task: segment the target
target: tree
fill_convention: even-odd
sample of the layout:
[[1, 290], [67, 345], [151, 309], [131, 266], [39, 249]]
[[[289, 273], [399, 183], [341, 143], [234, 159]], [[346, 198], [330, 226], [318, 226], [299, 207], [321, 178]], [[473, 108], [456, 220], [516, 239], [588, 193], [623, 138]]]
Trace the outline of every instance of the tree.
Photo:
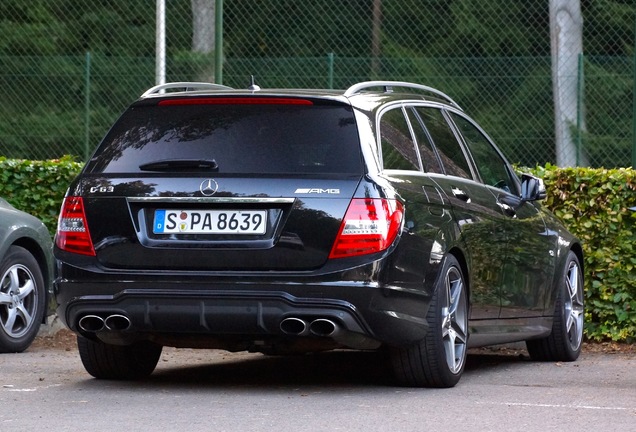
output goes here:
[[209, 54], [213, 52], [215, 47], [215, 12], [216, 0], [191, 0], [192, 8], [193, 22], [192, 51], [198, 53]]
[[579, 87], [578, 83], [579, 71], [579, 58], [583, 50], [582, 33], [583, 23], [580, 4], [579, 0], [550, 0], [550, 17], [552, 60], [552, 69], [555, 118], [556, 160], [558, 166], [568, 166], [587, 165], [587, 161], [582, 160], [584, 155], [577, 155], [578, 151], [572, 132], [574, 127], [583, 128], [582, 121], [579, 116], [582, 111], [579, 106]]

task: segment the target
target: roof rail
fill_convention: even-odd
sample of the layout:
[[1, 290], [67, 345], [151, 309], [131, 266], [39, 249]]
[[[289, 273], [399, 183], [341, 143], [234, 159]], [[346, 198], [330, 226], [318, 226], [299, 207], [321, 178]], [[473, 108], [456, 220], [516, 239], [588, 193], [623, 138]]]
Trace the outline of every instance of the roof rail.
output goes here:
[[157, 85], [149, 89], [140, 96], [142, 97], [146, 97], [151, 95], [160, 93], [166, 90], [177, 89], [184, 89], [184, 91], [207, 90], [231, 90], [232, 88], [224, 85], [211, 83], [201, 82], [174, 82]]
[[444, 99], [457, 108], [460, 109], [462, 108], [452, 99], [444, 93], [434, 88], [427, 86], [413, 83], [398, 81], [367, 81], [354, 84], [345, 91], [344, 96], [349, 97], [361, 92], [364, 89], [376, 87], [384, 87], [386, 92], [391, 92], [393, 87], [415, 89], [431, 93]]

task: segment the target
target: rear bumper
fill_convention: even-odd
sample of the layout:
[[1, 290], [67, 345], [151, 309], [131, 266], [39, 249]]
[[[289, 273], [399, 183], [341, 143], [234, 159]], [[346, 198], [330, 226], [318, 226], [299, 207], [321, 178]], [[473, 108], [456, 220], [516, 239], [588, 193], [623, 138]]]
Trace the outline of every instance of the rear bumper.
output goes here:
[[346, 330], [369, 334], [371, 331], [357, 312], [355, 306], [345, 301], [329, 299], [320, 299], [298, 298], [284, 292], [228, 291], [187, 291], [139, 290], [131, 289], [122, 291], [115, 296], [87, 296], [74, 298], [63, 311], [67, 325], [74, 331], [79, 331], [77, 324], [81, 318], [87, 315], [96, 315], [103, 318], [117, 314], [127, 316], [131, 323], [129, 331], [152, 332], [229, 334], [272, 334], [283, 333], [279, 326], [283, 319], [292, 316], [310, 322], [315, 319], [326, 318], [338, 321]]
[[[91, 315], [104, 319], [114, 315], [127, 317], [131, 325], [116, 331], [126, 338], [152, 338], [157, 335], [168, 335], [186, 340], [190, 337], [237, 338], [256, 340], [263, 338], [329, 337], [346, 346], [351, 335], [361, 336], [365, 339], [395, 345], [407, 344], [421, 339], [426, 335], [427, 326], [424, 318], [428, 308], [428, 297], [422, 292], [381, 285], [377, 283], [344, 282], [272, 281], [237, 278], [230, 280], [207, 278], [194, 282], [173, 282], [162, 280], [137, 282], [123, 279], [118, 281], [83, 282], [58, 279], [55, 284], [56, 298], [58, 302], [58, 315], [70, 329], [77, 333], [88, 335], [78, 324], [84, 316]], [[336, 331], [323, 334], [311, 331], [311, 324], [317, 320], [326, 320], [334, 324]], [[291, 326], [280, 325], [288, 318], [297, 319], [305, 325]]]

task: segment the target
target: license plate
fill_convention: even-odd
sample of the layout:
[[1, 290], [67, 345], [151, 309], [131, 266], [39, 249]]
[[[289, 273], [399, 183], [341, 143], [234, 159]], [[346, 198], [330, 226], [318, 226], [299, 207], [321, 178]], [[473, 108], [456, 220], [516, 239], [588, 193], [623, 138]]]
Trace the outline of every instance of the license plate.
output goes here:
[[263, 210], [186, 210], [159, 209], [154, 213], [153, 233], [158, 234], [183, 233], [190, 234], [242, 234], [246, 235], [253, 234], [265, 234], [267, 222], [267, 212]]

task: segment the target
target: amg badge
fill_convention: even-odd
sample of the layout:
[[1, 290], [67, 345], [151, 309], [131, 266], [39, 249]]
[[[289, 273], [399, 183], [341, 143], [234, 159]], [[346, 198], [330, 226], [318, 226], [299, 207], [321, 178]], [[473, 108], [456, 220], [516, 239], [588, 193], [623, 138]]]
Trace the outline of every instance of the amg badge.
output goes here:
[[312, 188], [299, 188], [294, 192], [297, 194], [340, 194], [340, 189], [332, 189]]

